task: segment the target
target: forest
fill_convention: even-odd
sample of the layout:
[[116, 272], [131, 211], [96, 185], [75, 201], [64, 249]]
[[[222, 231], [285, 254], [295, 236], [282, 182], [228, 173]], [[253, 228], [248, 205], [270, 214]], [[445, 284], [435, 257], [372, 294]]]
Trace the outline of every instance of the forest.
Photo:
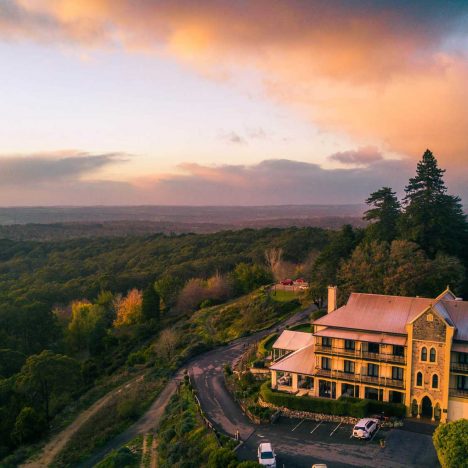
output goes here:
[[[468, 262], [468, 253], [464, 247], [468, 238], [466, 218], [459, 198], [449, 194], [444, 182], [444, 173], [431, 151], [426, 151], [406, 187], [404, 199], [399, 200], [391, 187], [383, 187], [368, 196], [364, 218], [366, 228], [356, 228], [348, 225], [336, 230], [306, 227], [247, 229], [206, 234], [191, 234], [85, 238], [57, 241], [28, 241], [0, 240], [0, 460], [22, 447], [41, 440], [53, 429], [68, 406], [102, 381], [109, 381], [125, 369], [148, 364], [159, 379], [178, 366], [183, 358], [260, 327], [263, 323], [281, 318], [298, 305], [272, 301], [267, 286], [286, 277], [301, 276], [310, 281], [309, 300], [323, 307], [328, 284], [338, 284], [342, 304], [351, 291], [403, 295], [435, 297], [448, 285], [458, 294], [467, 297], [468, 289], [465, 272]], [[240, 311], [218, 306], [244, 296]], [[129, 402], [123, 404], [121, 425], [129, 422]], [[157, 380], [150, 392], [158, 388], [162, 380]], [[242, 322], [232, 322], [241, 315]]]

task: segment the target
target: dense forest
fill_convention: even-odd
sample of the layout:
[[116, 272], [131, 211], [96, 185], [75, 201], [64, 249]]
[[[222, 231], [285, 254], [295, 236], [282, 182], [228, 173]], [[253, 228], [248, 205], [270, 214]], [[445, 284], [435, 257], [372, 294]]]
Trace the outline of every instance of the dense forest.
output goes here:
[[[415, 177], [408, 182], [403, 200], [399, 200], [389, 186], [373, 192], [366, 201], [368, 208], [364, 216], [367, 228], [355, 228], [348, 224], [337, 230], [298, 227], [253, 229], [202, 234], [191, 234], [85, 238], [57, 241], [28, 241], [0, 240], [0, 458], [45, 436], [70, 402], [92, 389], [101, 378], [118, 373], [120, 369], [150, 363], [159, 379], [180, 362], [182, 348], [186, 356], [259, 327], [265, 322], [281, 318], [298, 304], [280, 305], [271, 300], [264, 286], [286, 277], [302, 276], [310, 280], [309, 299], [323, 306], [328, 284], [339, 284], [340, 301], [345, 302], [350, 291], [434, 297], [448, 285], [459, 295], [468, 295], [465, 271], [468, 264], [468, 253], [464, 247], [468, 238], [468, 230], [460, 199], [449, 194], [443, 180], [443, 171], [430, 151], [426, 151], [418, 164]], [[209, 309], [245, 295], [240, 310], [227, 308]], [[123, 409], [120, 424], [128, 423], [128, 415]], [[241, 317], [242, 323], [233, 323], [235, 317]], [[156, 380], [153, 388], [158, 388], [162, 381]]]

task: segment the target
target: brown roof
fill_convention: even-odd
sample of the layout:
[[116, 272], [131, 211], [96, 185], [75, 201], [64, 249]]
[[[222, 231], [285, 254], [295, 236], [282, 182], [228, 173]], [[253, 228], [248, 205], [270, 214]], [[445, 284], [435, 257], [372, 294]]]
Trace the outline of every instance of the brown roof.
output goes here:
[[450, 318], [452, 323], [456, 328], [456, 332], [454, 338], [461, 341], [468, 341], [468, 301], [441, 301]]
[[379, 333], [373, 333], [350, 330], [343, 330], [335, 328], [326, 328], [315, 333], [315, 336], [320, 336], [338, 338], [369, 342], [398, 345], [404, 346], [407, 340], [406, 337]]
[[312, 333], [303, 332], [287, 330], [284, 330], [275, 342], [272, 347], [278, 349], [282, 349], [291, 351], [295, 351], [306, 346], [313, 344], [314, 340]]
[[313, 375], [315, 368], [314, 345], [309, 345], [290, 354], [270, 366], [270, 370], [290, 372], [308, 375]]
[[427, 298], [419, 298], [396, 296], [392, 296], [358, 293], [352, 293], [346, 305], [334, 311], [315, 321], [314, 324], [326, 326], [383, 332], [399, 334], [406, 334], [406, 330], [405, 325], [431, 305], [436, 300]]

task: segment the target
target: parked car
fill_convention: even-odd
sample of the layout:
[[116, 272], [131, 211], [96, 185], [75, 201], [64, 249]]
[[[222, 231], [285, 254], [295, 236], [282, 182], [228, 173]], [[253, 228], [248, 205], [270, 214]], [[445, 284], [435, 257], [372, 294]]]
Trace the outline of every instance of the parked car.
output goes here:
[[285, 279], [281, 281], [281, 284], [284, 285], [288, 286], [292, 286], [294, 283], [292, 279]]
[[313, 463], [312, 468], [327, 468], [327, 465], [325, 464], [314, 464]]
[[380, 422], [376, 419], [370, 418], [363, 418], [354, 426], [352, 436], [356, 438], [363, 439], [367, 439], [371, 438], [374, 433], [378, 428]]
[[307, 290], [308, 288], [308, 286], [304, 284], [303, 284], [299, 286], [299, 289], [302, 290]]
[[272, 446], [270, 442], [261, 442], [258, 448], [258, 463], [263, 466], [272, 468], [276, 468], [276, 456], [273, 450]]

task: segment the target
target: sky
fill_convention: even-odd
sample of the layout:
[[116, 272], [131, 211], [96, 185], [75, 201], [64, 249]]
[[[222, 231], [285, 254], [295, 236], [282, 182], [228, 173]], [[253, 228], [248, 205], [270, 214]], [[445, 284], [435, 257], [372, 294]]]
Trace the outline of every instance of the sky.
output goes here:
[[446, 173], [449, 191], [468, 198], [468, 1], [339, 0], [197, 0], [0, 0], [0, 205], [121, 205], [144, 204], [209, 205], [326, 204], [360, 203], [381, 185], [391, 186], [400, 194], [426, 148], [432, 149]]

